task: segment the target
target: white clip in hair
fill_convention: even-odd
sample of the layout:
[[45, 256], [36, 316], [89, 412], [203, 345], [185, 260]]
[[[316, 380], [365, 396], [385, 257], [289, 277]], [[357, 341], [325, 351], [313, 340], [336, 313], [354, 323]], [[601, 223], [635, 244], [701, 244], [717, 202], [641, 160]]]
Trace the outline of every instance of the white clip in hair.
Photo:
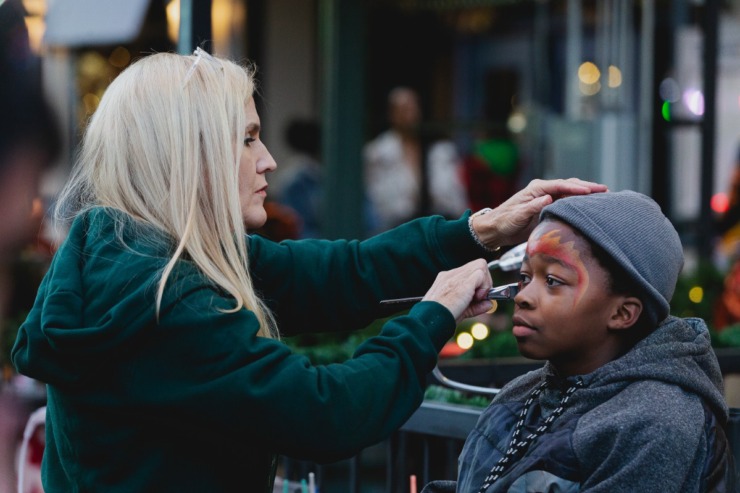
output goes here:
[[196, 58], [186, 74], [182, 86], [184, 87], [192, 76], [196, 69], [202, 58], [206, 57], [207, 58], [213, 58], [207, 52], [203, 50], [199, 47], [194, 50], [193, 54]]

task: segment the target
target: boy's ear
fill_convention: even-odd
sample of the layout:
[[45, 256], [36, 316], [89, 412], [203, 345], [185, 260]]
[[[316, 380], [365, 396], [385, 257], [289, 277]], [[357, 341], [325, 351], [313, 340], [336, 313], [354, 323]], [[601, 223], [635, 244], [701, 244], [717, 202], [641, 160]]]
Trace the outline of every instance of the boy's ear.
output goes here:
[[627, 296], [623, 296], [619, 301], [608, 322], [607, 326], [609, 329], [618, 330], [627, 329], [635, 325], [641, 315], [643, 308], [641, 300], [635, 297]]

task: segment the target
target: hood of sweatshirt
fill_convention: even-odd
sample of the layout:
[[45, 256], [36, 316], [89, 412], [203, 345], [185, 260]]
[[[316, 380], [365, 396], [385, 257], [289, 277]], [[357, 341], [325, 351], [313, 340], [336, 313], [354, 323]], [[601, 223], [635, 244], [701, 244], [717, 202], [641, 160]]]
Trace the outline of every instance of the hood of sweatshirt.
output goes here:
[[[19, 372], [48, 384], [63, 386], [72, 386], [94, 376], [91, 370], [105, 363], [109, 364], [135, 346], [142, 332], [155, 318], [155, 298], [159, 277], [167, 261], [169, 248], [161, 236], [152, 231], [133, 233], [132, 228], [142, 228], [111, 209], [96, 208], [77, 217], [67, 237], [56, 254], [38, 292], [33, 308], [19, 331], [12, 353], [12, 360]], [[167, 309], [163, 300], [162, 309]]]
[[[687, 392], [700, 396], [713, 411], [722, 424], [728, 420], [728, 410], [724, 397], [721, 371], [715, 354], [712, 348], [708, 328], [703, 320], [696, 318], [681, 318], [670, 316], [656, 330], [636, 344], [630, 351], [589, 374], [583, 376], [584, 392], [580, 392], [580, 404], [588, 408], [605, 401], [632, 383], [639, 381], [657, 381], [680, 387]], [[555, 377], [556, 373], [553, 367], [548, 363], [543, 370], [551, 378]]]

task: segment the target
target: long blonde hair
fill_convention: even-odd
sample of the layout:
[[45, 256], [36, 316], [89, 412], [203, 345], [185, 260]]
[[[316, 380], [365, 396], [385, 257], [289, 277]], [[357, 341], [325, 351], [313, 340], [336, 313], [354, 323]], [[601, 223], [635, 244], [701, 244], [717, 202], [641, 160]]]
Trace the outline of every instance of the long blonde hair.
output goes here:
[[249, 272], [245, 232], [238, 193], [238, 172], [245, 126], [245, 106], [253, 95], [255, 87], [254, 69], [222, 59], [213, 57], [201, 51], [197, 55], [185, 56], [168, 53], [153, 54], [138, 60], [120, 74], [107, 89], [87, 128], [77, 163], [57, 205], [57, 219], [70, 211], [78, 214], [94, 206], [103, 206], [117, 209], [164, 232], [177, 246], [162, 273], [156, 297], [156, 312], [158, 317], [167, 280], [176, 264], [186, 255], [207, 277], [235, 299], [234, 312], [246, 307], [258, 317], [261, 336], [279, 337], [273, 316], [254, 290]]

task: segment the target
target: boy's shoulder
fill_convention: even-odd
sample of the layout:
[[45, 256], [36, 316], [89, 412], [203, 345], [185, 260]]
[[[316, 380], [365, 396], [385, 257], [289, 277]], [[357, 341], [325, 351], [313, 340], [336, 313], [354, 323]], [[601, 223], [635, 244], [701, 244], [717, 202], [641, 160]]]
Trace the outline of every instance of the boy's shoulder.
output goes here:
[[707, 413], [711, 413], [701, 397], [686, 391], [678, 386], [652, 380], [642, 380], [633, 382], [611, 396], [604, 399], [599, 403], [595, 398], [590, 405], [585, 402], [579, 403], [583, 412], [573, 435], [574, 446], [581, 450], [594, 446], [602, 447], [606, 443], [612, 443], [616, 440], [631, 442], [637, 447], [657, 440], [665, 443], [666, 447], [684, 447], [697, 446], [703, 434], [707, 417]]
[[[679, 386], [656, 380], [645, 379], [632, 382], [610, 396], [603, 399], [601, 403], [596, 402], [592, 409], [584, 413], [584, 417], [597, 419], [602, 415], [614, 421], [621, 419], [625, 420], [638, 419], [643, 422], [655, 421], [662, 422], [672, 415], [679, 415], [686, 416], [688, 412], [703, 416], [704, 405], [700, 395], [688, 392]], [[598, 393], [599, 388], [593, 390]], [[598, 400], [598, 397], [594, 396], [594, 400]]]
[[[705, 422], [706, 404], [699, 395], [689, 392], [679, 386], [656, 380], [645, 379], [622, 383], [622, 385], [586, 387], [576, 392], [569, 404], [568, 414], [575, 414], [579, 416], [574, 435], [603, 435], [621, 433], [628, 429], [641, 429], [649, 436], [664, 433], [670, 433], [677, 437], [698, 436]], [[545, 378], [550, 378], [546, 367], [524, 374], [508, 383], [492, 402], [484, 416], [491, 413], [496, 406], [509, 406], [513, 403], [521, 403], [526, 400]]]
[[[676, 477], [683, 477], [689, 469], [693, 471], [687, 481], [697, 482], [708, 471], [718, 467], [732, 469], [731, 464], [726, 463], [728, 442], [716, 415], [705, 400], [698, 395], [686, 391], [679, 386], [657, 381], [643, 380], [632, 383], [611, 397], [580, 416], [573, 432], [572, 441], [573, 450], [582, 468], [588, 471], [598, 471], [607, 464], [609, 469], [631, 476], [630, 471], [642, 471], [657, 459], [663, 461], [664, 472]], [[659, 481], [658, 477], [652, 477], [652, 481]]]

